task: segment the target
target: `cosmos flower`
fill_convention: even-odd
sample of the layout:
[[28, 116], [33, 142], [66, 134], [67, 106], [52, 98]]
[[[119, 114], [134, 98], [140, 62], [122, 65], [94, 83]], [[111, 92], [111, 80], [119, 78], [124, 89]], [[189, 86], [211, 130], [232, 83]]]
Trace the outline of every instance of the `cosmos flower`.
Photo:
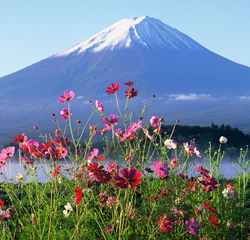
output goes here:
[[166, 139], [164, 143], [165, 146], [169, 149], [174, 149], [178, 146], [174, 143], [174, 141], [170, 139]]
[[194, 220], [194, 218], [191, 218], [189, 223], [189, 221], [186, 221], [185, 227], [188, 232], [194, 235], [198, 233], [200, 230], [201, 228], [197, 225], [199, 225], [199, 221], [198, 220]]
[[127, 132], [129, 133], [133, 133], [137, 131], [136, 130], [140, 128], [142, 125], [142, 121], [137, 122], [139, 123], [134, 123], [130, 126], [127, 128]]
[[220, 143], [226, 143], [227, 142], [227, 138], [223, 136], [221, 136], [219, 140]]
[[66, 120], [70, 117], [68, 116], [72, 116], [72, 112], [69, 112], [69, 110], [65, 108], [64, 108], [60, 111], [61, 117], [62, 119]]
[[57, 166], [54, 170], [52, 179], [53, 178], [54, 178], [58, 175], [60, 171], [62, 166], [61, 165]]
[[115, 116], [114, 114], [111, 114], [108, 119], [107, 117], [103, 118], [103, 121], [100, 121], [107, 127], [112, 127], [118, 124], [119, 120], [119, 116]]
[[5, 149], [2, 150], [0, 156], [1, 154], [1, 158], [4, 157], [5, 159], [5, 160], [9, 158], [12, 158], [14, 155], [15, 149], [14, 145], [13, 147], [9, 147]]
[[205, 169], [201, 166], [200, 165], [199, 163], [196, 167], [197, 169], [201, 174], [202, 175], [206, 177], [207, 177], [207, 175], [209, 172], [210, 171]]
[[150, 120], [151, 125], [156, 128], [159, 124], [160, 123], [159, 118], [158, 118], [154, 116], [152, 116]]
[[78, 203], [80, 203], [82, 199], [83, 191], [78, 187], [73, 191], [75, 192], [76, 202], [76, 206], [80, 204]]
[[136, 97], [138, 95], [138, 91], [137, 90], [136, 92], [134, 88], [129, 88], [127, 89], [129, 90], [125, 91], [126, 95], [126, 97], [130, 99]]
[[214, 227], [219, 228], [220, 224], [219, 224], [217, 219], [213, 216], [210, 216], [210, 221]]
[[170, 160], [170, 164], [174, 167], [172, 168], [176, 168], [180, 166], [179, 161], [180, 160], [173, 157], [171, 161]]
[[173, 229], [173, 227], [171, 227], [175, 224], [174, 223], [166, 218], [169, 217], [169, 215], [167, 214], [163, 215], [165, 216], [160, 217], [160, 220], [157, 220], [158, 223], [160, 227], [162, 233], [163, 232], [168, 232], [168, 233], [172, 231]]
[[109, 86], [108, 89], [106, 91], [108, 94], [112, 94], [116, 92], [120, 89], [120, 83], [117, 83], [117, 85], [114, 84], [116, 83], [112, 83], [110, 88]]
[[73, 211], [73, 209], [71, 205], [69, 204], [71, 203], [66, 203], [68, 204], [63, 207], [65, 207], [65, 211], [64, 209], [63, 212], [66, 218], [67, 217], [70, 215], [71, 211]]
[[102, 103], [97, 100], [96, 99], [95, 105], [98, 110], [102, 112], [104, 111], [104, 107], [103, 107]]
[[142, 180], [141, 178], [143, 174], [141, 171], [137, 171], [136, 169], [132, 168], [130, 170], [126, 169], [122, 169], [121, 172], [121, 173], [123, 177], [117, 176], [119, 175], [114, 176], [114, 180], [117, 181], [114, 185], [116, 187], [120, 187], [118, 188], [125, 189], [129, 186], [133, 188], [134, 188], [139, 184], [140, 184]]
[[146, 136], [152, 141], [154, 141], [154, 138], [149, 134], [148, 130], [147, 130], [143, 128], [142, 129], [143, 131]]
[[65, 91], [64, 94], [65, 95], [60, 95], [59, 98], [61, 98], [57, 101], [60, 103], [63, 103], [68, 102], [74, 98], [75, 94], [73, 91], [67, 92], [69, 91]]
[[170, 169], [171, 168], [169, 168], [167, 163], [161, 164], [163, 163], [159, 160], [158, 162], [154, 162], [154, 164], [153, 168], [156, 172], [157, 175], [162, 178], [166, 177], [169, 173]]
[[125, 83], [124, 84], [128, 86], [132, 86], [134, 84], [132, 80], [131, 82], [129, 81]]

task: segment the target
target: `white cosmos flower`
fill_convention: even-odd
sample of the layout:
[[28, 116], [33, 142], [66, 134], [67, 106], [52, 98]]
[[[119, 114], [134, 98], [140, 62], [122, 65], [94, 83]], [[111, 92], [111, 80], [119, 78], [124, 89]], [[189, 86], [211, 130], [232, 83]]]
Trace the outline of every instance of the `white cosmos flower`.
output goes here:
[[71, 211], [73, 211], [73, 209], [71, 205], [69, 204], [71, 203], [66, 203], [68, 204], [64, 206], [66, 210], [63, 210], [63, 212], [66, 218], [67, 217], [70, 215]]
[[174, 143], [174, 141], [170, 139], [166, 139], [164, 143], [165, 146], [169, 149], [174, 149], [178, 146]]
[[24, 178], [22, 174], [18, 173], [16, 177], [13, 179], [17, 181], [24, 180]]
[[228, 198], [232, 198], [234, 196], [233, 191], [230, 191], [230, 189], [226, 188], [222, 191], [223, 196], [228, 199]]
[[226, 143], [227, 142], [227, 138], [223, 136], [221, 136], [219, 140], [221, 144], [222, 143]]

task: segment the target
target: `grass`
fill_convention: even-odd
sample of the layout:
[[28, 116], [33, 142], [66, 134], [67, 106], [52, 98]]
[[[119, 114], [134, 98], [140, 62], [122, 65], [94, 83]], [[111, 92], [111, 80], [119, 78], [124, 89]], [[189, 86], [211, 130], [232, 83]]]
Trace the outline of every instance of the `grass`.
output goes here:
[[[63, 129], [60, 127], [55, 116], [53, 116], [57, 127], [56, 136], [50, 135], [43, 139], [43, 143], [27, 140], [23, 134], [18, 137], [21, 172], [14, 180], [9, 176], [5, 168], [11, 165], [11, 149], [7, 148], [0, 154], [2, 174], [5, 180], [0, 186], [0, 214], [2, 218], [0, 223], [1, 239], [133, 239], [245, 239], [250, 238], [250, 176], [246, 171], [250, 161], [246, 159], [248, 149], [240, 151], [237, 163], [241, 171], [236, 173], [237, 177], [233, 179], [225, 179], [221, 174], [220, 167], [225, 154], [221, 149], [222, 143], [214, 153], [211, 144], [208, 150], [201, 154], [208, 162], [203, 168], [197, 168], [189, 163], [194, 156], [200, 154], [193, 143], [186, 143], [186, 147], [182, 143], [178, 146], [173, 142], [169, 145], [164, 144], [167, 139], [174, 139], [174, 128], [170, 135], [162, 135], [155, 132], [146, 132], [150, 125], [144, 124], [121, 141], [124, 133], [117, 134], [114, 122], [110, 121], [111, 138], [103, 134], [105, 149], [93, 149], [93, 143], [97, 128], [101, 129], [98, 123], [87, 131], [92, 114], [88, 122], [83, 125], [78, 122], [78, 128], [75, 132], [69, 116]], [[133, 125], [134, 114], [127, 114], [132, 97], [128, 99], [123, 115], [120, 110], [118, 100], [116, 95], [117, 106], [120, 114], [120, 121], [124, 123], [124, 131]], [[40, 168], [51, 181], [43, 183], [39, 182], [37, 173]], [[162, 122], [162, 118], [157, 118], [150, 124], [159, 130]], [[94, 113], [100, 114], [100, 122], [105, 117], [104, 113], [91, 105]], [[89, 140], [81, 144], [81, 138], [89, 133]], [[139, 117], [138, 124], [148, 107], [144, 106]], [[155, 159], [159, 166], [149, 169]], [[64, 160], [67, 167], [61, 167], [59, 160]], [[70, 128], [70, 135], [66, 140], [65, 131]], [[199, 171], [199, 177], [194, 177], [193, 173]], [[67, 106], [70, 112], [70, 101]], [[108, 164], [104, 165], [104, 157]], [[9, 152], [8, 158], [5, 152]]]

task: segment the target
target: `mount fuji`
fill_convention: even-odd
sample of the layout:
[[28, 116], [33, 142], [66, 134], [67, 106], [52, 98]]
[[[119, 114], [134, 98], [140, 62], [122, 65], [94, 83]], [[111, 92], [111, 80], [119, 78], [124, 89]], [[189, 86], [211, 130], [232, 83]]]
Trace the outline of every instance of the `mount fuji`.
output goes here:
[[[114, 100], [111, 95], [107, 95], [106, 90], [111, 83], [124, 83], [128, 81], [134, 81], [133, 87], [138, 91], [138, 97], [132, 99], [132, 110], [136, 112], [143, 103], [151, 100], [152, 95], [156, 95], [150, 114], [157, 115], [166, 119], [166, 124], [171, 124], [175, 119], [179, 119], [181, 123], [195, 125], [208, 125], [212, 122], [229, 124], [240, 128], [246, 132], [250, 132], [248, 115], [250, 95], [250, 67], [244, 66], [229, 60], [210, 51], [186, 35], [156, 19], [146, 16], [124, 19], [69, 49], [56, 54], [14, 73], [0, 78], [0, 94], [2, 105], [0, 130], [3, 136], [11, 135], [11, 139], [22, 132], [26, 132], [35, 125], [46, 130], [49, 125], [55, 126], [51, 123], [50, 113], [55, 112], [59, 119], [59, 112], [64, 106], [57, 102], [58, 96], [63, 94], [64, 90], [73, 90], [76, 94], [71, 107], [74, 117], [82, 119], [86, 118], [91, 110], [87, 103], [90, 99], [93, 103], [96, 99], [107, 105], [110, 113], [115, 110], [116, 105], [109, 100]], [[119, 91], [119, 98], [125, 100], [125, 87]]]

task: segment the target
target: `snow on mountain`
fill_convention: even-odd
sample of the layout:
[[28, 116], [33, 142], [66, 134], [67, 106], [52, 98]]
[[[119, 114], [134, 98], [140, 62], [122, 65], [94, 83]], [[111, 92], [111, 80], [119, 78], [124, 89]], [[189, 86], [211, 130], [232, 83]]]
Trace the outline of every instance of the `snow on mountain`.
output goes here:
[[162, 49], [166, 47], [170, 49], [181, 49], [186, 48], [190, 49], [195, 50], [199, 49], [203, 47], [193, 40], [184, 34], [173, 28], [163, 23], [159, 20], [147, 16], [143, 16], [138, 18], [129, 18], [121, 20], [100, 32], [84, 41], [67, 50], [54, 55], [54, 57], [68, 55], [74, 52], [78, 54], [85, 52], [97, 52], [102, 50], [108, 48], [112, 50], [131, 47], [136, 45], [142, 47], [155, 49], [160, 48]]

